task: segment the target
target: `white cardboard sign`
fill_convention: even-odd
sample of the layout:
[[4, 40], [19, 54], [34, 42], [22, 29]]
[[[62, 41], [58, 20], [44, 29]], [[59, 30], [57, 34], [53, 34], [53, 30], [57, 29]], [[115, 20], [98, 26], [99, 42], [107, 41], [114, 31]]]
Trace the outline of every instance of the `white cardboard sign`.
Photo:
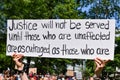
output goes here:
[[109, 59], [113, 60], [114, 58], [114, 51], [115, 31], [115, 20], [107, 19], [40, 19], [36, 20], [28, 19], [22, 19], [20, 20], [8, 20], [7, 23], [7, 45], [6, 54], [9, 55], [13, 54], [15, 52], [24, 54], [24, 56], [39, 57], [39, 56], [44, 57], [60, 58], [87, 59], [93, 59], [97, 57], [101, 58], [102, 59]]

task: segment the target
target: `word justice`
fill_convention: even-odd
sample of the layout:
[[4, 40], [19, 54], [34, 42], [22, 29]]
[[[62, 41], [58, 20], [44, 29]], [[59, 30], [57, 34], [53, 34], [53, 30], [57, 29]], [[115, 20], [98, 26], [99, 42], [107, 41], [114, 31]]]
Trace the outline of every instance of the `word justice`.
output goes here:
[[28, 21], [22, 20], [14, 20], [16, 21], [12, 20], [12, 24], [13, 25], [9, 26], [9, 30], [11, 31], [16, 30], [37, 30], [37, 23], [32, 23]]

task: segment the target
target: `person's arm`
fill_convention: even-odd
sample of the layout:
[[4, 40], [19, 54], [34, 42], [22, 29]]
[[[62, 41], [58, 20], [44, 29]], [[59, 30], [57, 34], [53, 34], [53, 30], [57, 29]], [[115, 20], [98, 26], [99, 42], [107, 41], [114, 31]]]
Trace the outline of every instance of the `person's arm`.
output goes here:
[[21, 60], [23, 57], [23, 55], [21, 54], [16, 54], [16, 53], [12, 55], [13, 61], [15, 62], [15, 66], [17, 70], [21, 72], [20, 74], [21, 80], [29, 80], [26, 73], [25, 72], [24, 70], [23, 72], [24, 65]]
[[109, 60], [102, 60], [99, 58], [95, 58], [95, 61], [94, 59], [96, 66], [94, 73], [95, 75], [89, 80], [102, 80], [100, 79], [102, 71], [108, 61], [111, 61]]
[[21, 79], [22, 80], [29, 80], [27, 75], [24, 71], [21, 75], [20, 73]]

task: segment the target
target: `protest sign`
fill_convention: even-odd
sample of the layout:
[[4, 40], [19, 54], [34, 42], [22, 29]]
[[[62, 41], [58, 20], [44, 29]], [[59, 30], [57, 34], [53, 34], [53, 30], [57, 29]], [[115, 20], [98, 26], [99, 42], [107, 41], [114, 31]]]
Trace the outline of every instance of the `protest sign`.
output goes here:
[[14, 52], [18, 53], [22, 53], [25, 55], [23, 56], [40, 57], [45, 57], [60, 58], [87, 59], [93, 59], [97, 57], [99, 57], [102, 59], [109, 59], [113, 60], [114, 58], [114, 49], [115, 29], [115, 20], [111, 19], [42, 19], [38, 20], [26, 19], [16, 20], [12, 19], [14, 20], [8, 20], [7, 23], [7, 43], [6, 54], [9, 55], [13, 54]]
[[29, 73], [33, 72], [34, 73], [32, 74], [37, 73], [37, 68], [29, 68]]

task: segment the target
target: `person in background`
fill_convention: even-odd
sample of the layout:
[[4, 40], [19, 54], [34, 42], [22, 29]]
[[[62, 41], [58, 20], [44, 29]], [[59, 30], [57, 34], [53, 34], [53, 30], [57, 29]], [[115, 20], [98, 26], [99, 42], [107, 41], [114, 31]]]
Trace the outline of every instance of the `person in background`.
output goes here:
[[18, 70], [19, 74], [20, 73], [21, 80], [29, 80], [27, 75], [25, 71], [24, 70], [24, 65], [22, 61], [23, 57], [23, 55], [21, 54], [14, 53], [12, 56], [13, 60], [15, 63], [15, 69]]
[[33, 78], [33, 74], [32, 70], [29, 74], [29, 76], [30, 80]]
[[[13, 60], [15, 63], [15, 69], [16, 69], [20, 72], [21, 80], [29, 80], [27, 75], [25, 71], [24, 70], [24, 65], [22, 61], [23, 55], [21, 54], [14, 53], [12, 56]], [[101, 80], [101, 76], [100, 75], [103, 69], [107, 63], [107, 62], [111, 60], [101, 60], [100, 58], [96, 58], [94, 59], [96, 66], [96, 67], [94, 71], [94, 72], [95, 75], [89, 79], [92, 80]]]
[[4, 72], [3, 70], [4, 77], [3, 77], [5, 80], [9, 80], [10, 78], [10, 71], [9, 70], [5, 70]]

